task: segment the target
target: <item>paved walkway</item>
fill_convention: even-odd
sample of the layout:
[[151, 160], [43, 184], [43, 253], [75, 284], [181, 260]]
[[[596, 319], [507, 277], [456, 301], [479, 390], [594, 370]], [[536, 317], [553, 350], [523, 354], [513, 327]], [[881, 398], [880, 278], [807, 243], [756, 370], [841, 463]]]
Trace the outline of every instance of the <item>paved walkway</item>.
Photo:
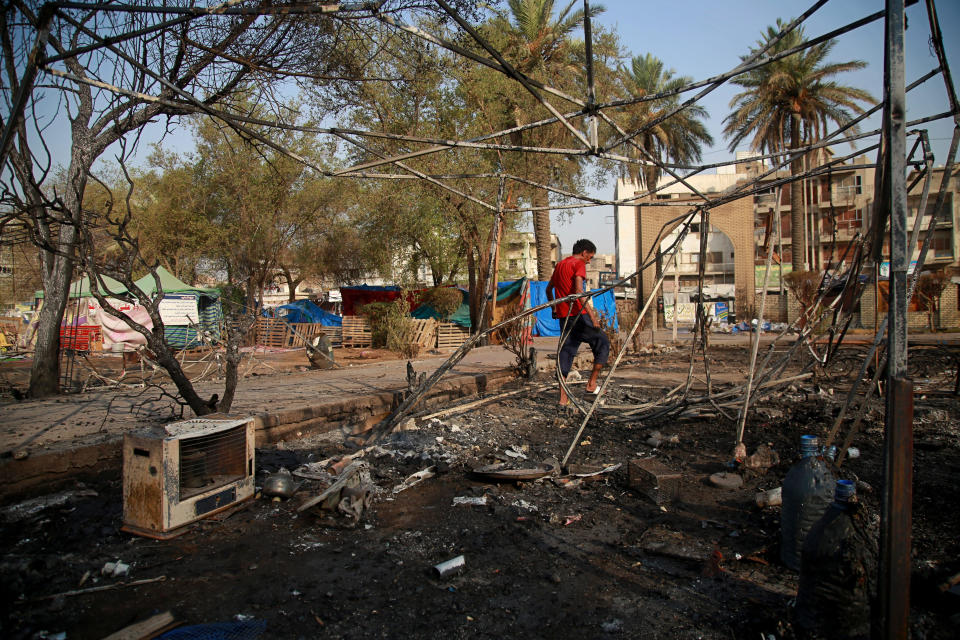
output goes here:
[[[119, 391], [97, 391], [42, 400], [0, 405], [0, 472], [6, 481], [0, 485], [0, 497], [43, 485], [76, 472], [95, 472], [119, 467], [122, 435], [145, 425], [172, 421], [169, 399], [163, 399], [156, 389]], [[341, 428], [345, 435], [360, 431], [384, 418], [401, 399], [407, 385], [406, 360], [391, 360], [322, 371], [311, 371], [254, 376], [241, 380], [231, 415], [255, 415], [258, 445]], [[498, 346], [475, 348], [434, 387], [423, 408], [439, 407], [461, 397], [494, 390], [513, 379], [514, 355]], [[541, 370], [552, 370], [557, 338], [535, 338]], [[430, 375], [449, 358], [446, 354], [412, 360], [416, 372]], [[712, 345], [749, 345], [750, 334], [712, 334]], [[915, 335], [910, 342], [960, 344], [960, 334]], [[222, 382], [207, 382], [197, 385], [202, 398], [222, 391]], [[664, 344], [671, 342], [672, 332], [663, 330], [655, 333], [655, 343]], [[847, 342], [870, 342], [872, 335], [847, 336]], [[677, 335], [681, 343], [691, 339], [688, 331]], [[647, 330], [644, 341], [651, 339]]]
[[[46, 484], [65, 473], [97, 471], [118, 466], [123, 434], [150, 424], [174, 421], [169, 402], [156, 389], [99, 391], [0, 405], [0, 474], [9, 481], [0, 486], [0, 496]], [[407, 386], [407, 360], [390, 360], [326, 370], [315, 370], [248, 377], [240, 381], [230, 415], [255, 415], [258, 445], [336, 429], [349, 433], [362, 430], [383, 418], [400, 401]], [[515, 356], [499, 346], [476, 347], [437, 383], [423, 404], [424, 408], [440, 406], [461, 397], [494, 390], [514, 379], [512, 368]], [[449, 354], [413, 359], [412, 364], [416, 372], [430, 375], [449, 358]], [[196, 386], [202, 398], [222, 391], [222, 382], [203, 382]], [[556, 349], [556, 339], [537, 339], [535, 345], [541, 353]], [[540, 365], [550, 366], [544, 356]]]

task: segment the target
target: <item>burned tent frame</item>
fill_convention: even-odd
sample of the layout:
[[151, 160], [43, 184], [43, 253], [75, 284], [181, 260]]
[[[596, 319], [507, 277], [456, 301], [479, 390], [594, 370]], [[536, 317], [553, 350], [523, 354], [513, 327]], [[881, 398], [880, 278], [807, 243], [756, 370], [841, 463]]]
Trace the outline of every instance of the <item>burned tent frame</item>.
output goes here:
[[[462, 148], [594, 158], [639, 166], [654, 165], [703, 200], [668, 223], [682, 225], [677, 241], [666, 252], [668, 264], [675, 260], [679, 243], [695, 220], [707, 223], [712, 209], [730, 201], [826, 173], [849, 158], [876, 150], [878, 176], [874, 217], [866, 233], [856, 238], [851, 272], [840, 274], [838, 265], [827, 265], [823, 281], [844, 281], [842, 293], [821, 307], [823, 296], [791, 328], [799, 333], [784, 356], [774, 357], [773, 344], [757, 365], [759, 340], [753, 336], [748, 384], [732, 392], [713, 393], [709, 381], [706, 328], [701, 311], [696, 318], [688, 381], [657, 402], [619, 411], [622, 418], [676, 414], [701, 404], [716, 406], [719, 398], [742, 396], [734, 445], [742, 446], [746, 415], [761, 390], [774, 386], [789, 360], [800, 350], [808, 350], [816, 364], [827, 365], [843, 340], [852, 316], [837, 301], [858, 298], [863, 289], [859, 276], [867, 262], [878, 259], [888, 224], [891, 232], [891, 308], [862, 364], [860, 380], [876, 351], [882, 353], [874, 379], [887, 375], [887, 457], [882, 554], [884, 631], [890, 638], [906, 625], [909, 560], [912, 394], [907, 375], [907, 306], [928, 251], [937, 215], [931, 217], [912, 279], [908, 275], [909, 251], [918, 241], [919, 221], [908, 244], [905, 170], [908, 165], [921, 168], [923, 212], [929, 193], [933, 158], [924, 131], [906, 131], [931, 120], [952, 118], [955, 126], [944, 175], [951, 173], [960, 139], [960, 111], [943, 46], [934, 0], [925, 0], [932, 46], [940, 65], [905, 87], [903, 56], [904, 0], [889, 0], [885, 8], [771, 57], [767, 51], [828, 2], [819, 0], [734, 69], [666, 93], [604, 103], [595, 102], [590, 4], [585, 0], [586, 96], [576, 97], [521, 73], [445, 0], [435, 0], [440, 9], [486, 53], [476, 53], [381, 11], [384, 2], [265, 6], [238, 0], [230, 0], [210, 7], [73, 2], [48, 2], [36, 13], [34, 45], [25, 63], [0, 139], [0, 165], [5, 166], [13, 137], [41, 75], [45, 74], [151, 103], [170, 100], [55, 67], [55, 63], [98, 49], [119, 57], [175, 95], [170, 107], [219, 119], [241, 134], [309, 166], [322, 176], [358, 179], [419, 179], [455, 194], [495, 214], [496, 226], [504, 213], [544, 210], [536, 207], [505, 208], [503, 194], [506, 181], [543, 189], [578, 202], [549, 209], [632, 204], [663, 189], [649, 184], [646, 191], [627, 199], [609, 200], [570, 192], [509, 173], [430, 175], [417, 170], [407, 161], [427, 155]], [[323, 14], [333, 19], [370, 20], [407, 33], [510, 77], [552, 115], [539, 121], [466, 140], [447, 140], [341, 128], [300, 127], [263, 121], [206, 104], [199, 97], [173, 85], [142, 62], [127, 56], [116, 44], [197, 20], [278, 14]], [[688, 180], [691, 175], [729, 163], [686, 165], [659, 161], [634, 141], [639, 134], [687, 108], [724, 83], [744, 73], [881, 19], [885, 22], [884, 102], [817, 142], [783, 154], [758, 155], [749, 160], [773, 159], [773, 167], [753, 180], [714, 197], [699, 192]], [[277, 126], [336, 137], [380, 158], [337, 171], [324, 170], [252, 129], [251, 125]], [[487, 334], [549, 305], [542, 305], [474, 334], [376, 429], [381, 436], [400, 423], [427, 390]], [[831, 144], [879, 135], [880, 143], [790, 177], [759, 183], [799, 156]], [[154, 24], [124, 33], [100, 34], [68, 14], [73, 9], [160, 15]], [[904, 122], [906, 92], [939, 74], [946, 86], [950, 110]], [[691, 97], [634, 131], [624, 131], [610, 114], [632, 104], [695, 92]], [[562, 125], [579, 145], [572, 148], [533, 147], [504, 142], [510, 134], [554, 124]], [[91, 41], [47, 56], [47, 39], [54, 21], [69, 21]], [[461, 179], [498, 180], [497, 202], [487, 202], [451, 183]], [[694, 362], [698, 349], [703, 352], [709, 392], [700, 398], [690, 394]], [[423, 147], [400, 155], [381, 153], [374, 147], [376, 140], [400, 141]], [[845, 133], [876, 111], [883, 111], [882, 129], [852, 136]], [[830, 445], [857, 396], [859, 380], [852, 387], [826, 441]], [[650, 307], [663, 280], [663, 270], [629, 334], [632, 338]], [[663, 229], [638, 270], [616, 284], [626, 282], [656, 263], [654, 249], [665, 234]], [[608, 375], [591, 407], [580, 407], [584, 415], [578, 436], [585, 428], [610, 380]], [[617, 132], [616, 140], [601, 145], [596, 131], [600, 121]], [[548, 99], [555, 96], [579, 108], [563, 114]], [[643, 158], [636, 160], [613, 151], [627, 144]], [[831, 315], [828, 329], [815, 336], [816, 320]], [[935, 212], [945, 200], [948, 180], [941, 181]], [[705, 238], [702, 234], [699, 280], [702, 290]], [[865, 399], [846, 438], [852, 437], [865, 408]], [[907, 152], [906, 136], [917, 135], [917, 144]], [[383, 174], [374, 169], [395, 166], [400, 172]], [[826, 347], [818, 351], [814, 337], [826, 338]], [[263, 70], [281, 77], [289, 72], [271, 68]], [[678, 206], [669, 202], [651, 202], [652, 206]], [[773, 340], [775, 345], [785, 340], [786, 331]], [[913, 158], [919, 147], [923, 157]]]

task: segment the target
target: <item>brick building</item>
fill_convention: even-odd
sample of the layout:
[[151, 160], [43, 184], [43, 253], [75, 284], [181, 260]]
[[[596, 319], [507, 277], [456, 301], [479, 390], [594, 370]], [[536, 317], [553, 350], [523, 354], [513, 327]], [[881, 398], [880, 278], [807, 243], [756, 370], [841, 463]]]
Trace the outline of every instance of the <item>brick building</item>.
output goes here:
[[[705, 295], [722, 295], [732, 274], [737, 308], [744, 312], [752, 310], [763, 283], [767, 251], [773, 252], [765, 318], [790, 322], [798, 316], [798, 304], [783, 287], [783, 276], [791, 270], [792, 254], [790, 188], [803, 188], [805, 267], [816, 272], [840, 264], [839, 273], [851, 265], [850, 254], [858, 234], [865, 233], [871, 221], [875, 173], [864, 156], [852, 163], [835, 166], [821, 176], [786, 185], [781, 189], [780, 218], [776, 219], [775, 189], [771, 186], [754, 195], [712, 209], [708, 241]], [[615, 207], [618, 276], [631, 274], [650, 252], [663, 224], [702, 201], [688, 186], [676, 183], [635, 204]], [[937, 328], [960, 328], [960, 210], [957, 203], [960, 169], [952, 175], [923, 270], [943, 274], [950, 280], [940, 299], [933, 322]], [[753, 180], [766, 169], [760, 163], [744, 161], [717, 174], [692, 176], [687, 182], [710, 199], [739, 183]], [[871, 281], [863, 295], [854, 327], [875, 328], [877, 310], [885, 314], [884, 301], [886, 267], [883, 262], [868, 269]], [[696, 288], [697, 259], [699, 246], [689, 238], [679, 254], [679, 296], [687, 289]], [[913, 251], [916, 258], [935, 206], [944, 169], [934, 169], [927, 209], [919, 219], [922, 232]], [[908, 228], [912, 231], [918, 220], [916, 214], [924, 184], [915, 174], [908, 177]], [[619, 180], [614, 198], [625, 199], [643, 191], [629, 180]], [[909, 316], [911, 327], [926, 327], [927, 315], [914, 300]], [[650, 292], [657, 276], [653, 268], [644, 271], [641, 291]], [[662, 292], [669, 301], [673, 295], [672, 271], [668, 269]], [[789, 171], [782, 170], [762, 179], [768, 183], [789, 176]], [[818, 162], [825, 162], [831, 154], [824, 150]], [[695, 227], [690, 235], [696, 238], [701, 230]], [[663, 249], [670, 243], [660, 242]]]

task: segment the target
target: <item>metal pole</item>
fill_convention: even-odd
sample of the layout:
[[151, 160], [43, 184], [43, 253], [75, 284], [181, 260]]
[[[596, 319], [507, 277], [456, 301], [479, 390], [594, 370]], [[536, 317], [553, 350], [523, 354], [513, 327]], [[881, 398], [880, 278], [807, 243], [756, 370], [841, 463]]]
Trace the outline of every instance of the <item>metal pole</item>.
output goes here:
[[675, 344], [677, 342], [678, 333], [679, 289], [679, 271], [678, 264], [675, 262], [673, 266], [674, 272], [674, 289], [673, 308], [672, 339]]
[[594, 69], [592, 39], [592, 30], [589, 1], [584, 0], [584, 31], [586, 62], [587, 88], [587, 110], [589, 114], [589, 139], [591, 147], [591, 152], [597, 153], [598, 145], [598, 128], [597, 117], [594, 111], [595, 107], [595, 90]]
[[890, 231], [890, 252], [886, 418], [884, 461], [884, 485], [881, 518], [879, 576], [880, 634], [886, 640], [907, 639], [909, 630], [909, 605], [912, 495], [912, 423], [913, 417], [912, 384], [907, 378], [907, 273], [908, 263], [905, 161], [906, 145], [903, 35], [904, 31], [904, 0], [886, 0], [885, 37], [886, 50], [884, 76], [886, 98], [884, 106], [883, 139], [887, 152], [884, 159], [885, 189], [884, 199], [889, 203]]

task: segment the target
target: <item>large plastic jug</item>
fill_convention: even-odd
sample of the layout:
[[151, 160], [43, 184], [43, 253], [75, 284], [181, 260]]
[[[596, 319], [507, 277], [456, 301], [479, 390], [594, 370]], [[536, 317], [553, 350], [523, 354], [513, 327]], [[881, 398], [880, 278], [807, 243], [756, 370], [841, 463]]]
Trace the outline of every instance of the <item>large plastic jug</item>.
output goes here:
[[809, 530], [822, 516], [831, 502], [835, 483], [835, 477], [820, 454], [818, 438], [812, 435], [803, 435], [800, 444], [801, 460], [789, 470], [782, 486], [781, 535], [781, 558], [785, 565], [794, 570], [799, 570], [803, 542]]
[[817, 637], [845, 638], [868, 638], [870, 634], [870, 605], [871, 583], [876, 567], [876, 542], [857, 513], [859, 505], [855, 501], [855, 484], [848, 480], [838, 480], [834, 500], [822, 517], [810, 530], [803, 545], [795, 619], [797, 627]]

